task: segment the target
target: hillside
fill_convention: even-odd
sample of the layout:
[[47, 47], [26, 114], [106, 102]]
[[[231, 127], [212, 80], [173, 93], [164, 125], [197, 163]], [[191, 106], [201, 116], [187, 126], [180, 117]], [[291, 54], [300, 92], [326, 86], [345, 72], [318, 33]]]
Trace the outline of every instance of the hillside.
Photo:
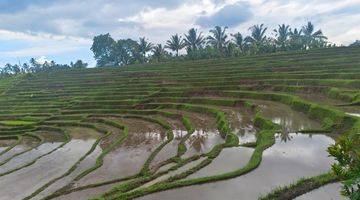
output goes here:
[[[303, 177], [313, 177], [275, 193], [274, 199], [292, 199], [327, 184], [339, 184], [337, 177], [330, 173], [332, 159], [327, 157], [326, 148], [341, 137], [350, 137], [360, 130], [360, 48], [339, 47], [301, 52], [292, 52], [224, 59], [174, 62], [116, 68], [99, 68], [63, 70], [22, 75], [0, 80], [0, 167], [0, 199], [85, 199], [97, 196], [106, 199], [184, 199], [192, 197], [200, 199], [245, 197], [243, 199], [255, 199], [270, 192], [277, 187], [291, 184]], [[275, 175], [282, 169], [271, 158], [296, 172], [286, 178]], [[268, 180], [254, 177], [253, 182], [241, 182], [240, 177], [257, 175], [272, 178]], [[21, 180], [18, 185], [14, 190], [14, 180]], [[244, 192], [244, 186], [254, 188]], [[301, 196], [308, 199], [320, 196]], [[312, 167], [306, 166], [306, 162], [313, 163]], [[305, 162], [301, 167], [296, 161]]]

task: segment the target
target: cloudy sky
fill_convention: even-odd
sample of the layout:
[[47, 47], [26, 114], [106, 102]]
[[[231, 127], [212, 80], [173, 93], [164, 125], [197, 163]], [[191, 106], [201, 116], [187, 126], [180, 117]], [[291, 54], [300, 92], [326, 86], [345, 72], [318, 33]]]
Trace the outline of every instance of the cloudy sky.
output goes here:
[[244, 34], [248, 34], [248, 28], [253, 25], [263, 23], [269, 28], [268, 35], [273, 34], [271, 30], [281, 23], [290, 24], [294, 27], [299, 27], [308, 21], [312, 21], [333, 43], [346, 45], [360, 38], [360, 0], [249, 0], [245, 1], [231, 0], [86, 0], [0, 0], [0, 67], [8, 62], [13, 63], [24, 62], [33, 57], [43, 59], [55, 60], [59, 63], [67, 63], [76, 59], [83, 59], [91, 65], [96, 65], [90, 48], [93, 36], [103, 33], [110, 33], [115, 39], [127, 38], [138, 39], [141, 35], [156, 43], [164, 43], [171, 34], [186, 32], [190, 27], [195, 27], [207, 33], [209, 28], [217, 25], [229, 27], [229, 32], [235, 32], [239, 31]]

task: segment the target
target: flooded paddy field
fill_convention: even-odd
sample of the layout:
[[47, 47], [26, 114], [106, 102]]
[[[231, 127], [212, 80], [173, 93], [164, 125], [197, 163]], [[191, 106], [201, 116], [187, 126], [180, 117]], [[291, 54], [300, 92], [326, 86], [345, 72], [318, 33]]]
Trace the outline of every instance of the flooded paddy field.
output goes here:
[[[191, 135], [181, 119], [177, 119], [154, 115], [148, 117], [155, 119], [160, 119], [168, 123], [173, 139], [167, 142], [168, 138], [167, 130], [158, 123], [139, 118], [108, 117], [104, 118], [112, 123], [102, 124], [100, 118], [89, 118], [88, 122], [96, 125], [97, 129], [78, 127], [65, 127], [64, 129], [70, 137], [70, 141], [65, 141], [64, 134], [48, 131], [33, 132], [45, 139], [35, 148], [13, 158], [1, 166], [1, 174], [20, 167], [21, 168], [0, 178], [2, 199], [6, 199], [11, 196], [17, 199], [32, 197], [31, 199], [41, 199], [46, 198], [60, 191], [65, 191], [62, 195], [54, 195], [54, 199], [85, 199], [100, 195], [114, 187], [126, 183], [123, 179], [134, 176], [139, 176], [146, 162], [150, 162], [149, 169], [157, 169], [154, 173], [163, 172], [167, 173], [140, 185], [137, 189], [145, 189], [170, 178], [187, 172], [203, 163], [207, 159], [206, 154], [211, 152], [213, 148], [226, 142], [217, 128], [216, 118], [210, 115], [196, 112], [172, 109], [164, 110], [189, 118], [193, 127]], [[275, 135], [275, 144], [263, 152], [262, 161], [257, 168], [243, 175], [228, 180], [170, 190], [148, 195], [139, 199], [216, 199], [220, 198], [231, 199], [241, 196], [247, 199], [256, 199], [261, 196], [280, 186], [289, 184], [303, 177], [308, 177], [328, 172], [334, 159], [328, 157], [326, 150], [329, 145], [334, 144], [334, 139], [320, 133], [312, 134], [301, 134], [296, 131], [307, 129], [321, 129], [321, 125], [304, 114], [293, 110], [287, 105], [271, 101], [251, 100], [253, 104], [257, 106], [261, 115], [282, 127]], [[254, 152], [254, 147], [237, 147], [223, 148], [210, 163], [186, 176], [181, 180], [189, 180], [225, 174], [245, 167], [250, 160]], [[239, 145], [256, 142], [260, 130], [253, 125], [254, 112], [247, 109], [214, 106], [228, 118], [230, 130], [239, 138]], [[202, 156], [179, 167], [171, 159], [177, 156], [181, 142], [187, 149], [180, 158], [185, 159], [195, 156]], [[125, 135], [124, 129], [117, 127], [112, 122], [127, 127], [126, 134], [122, 142], [113, 146], [114, 142]], [[10, 187], [10, 182], [22, 180], [17, 190]], [[101, 165], [82, 176], [82, 174], [95, 166], [101, 156]], [[313, 193], [306, 194], [298, 198], [307, 198], [306, 195], [324, 195], [314, 189]], [[161, 147], [150, 161], [149, 159], [156, 149]], [[4, 146], [9, 145], [14, 141], [3, 141]], [[28, 140], [23, 144], [36, 145]], [[325, 187], [320, 189], [327, 191], [332, 188]], [[76, 168], [67, 173], [76, 163]], [[36, 160], [33, 164], [23, 167], [23, 166]], [[36, 180], [37, 184], [33, 185], [32, 180]]]
[[[187, 199], [191, 198], [202, 199], [235, 199], [240, 196], [246, 199], [255, 199], [277, 187], [289, 184], [303, 177], [312, 176], [326, 172], [330, 170], [330, 164], [335, 161], [327, 156], [326, 148], [335, 141], [325, 135], [315, 135], [311, 136], [302, 134], [290, 134], [291, 140], [286, 142], [281, 139], [280, 135], [277, 137], [275, 145], [264, 152], [262, 162], [258, 168], [251, 172], [242, 176], [229, 180], [206, 184], [202, 185], [198, 185], [161, 192], [150, 195], [139, 199]], [[242, 167], [251, 154], [251, 150], [232, 149], [226, 151], [223, 156], [219, 154], [219, 161], [214, 160], [215, 167], [208, 166], [188, 177], [189, 179], [204, 176], [214, 175], [214, 173], [222, 173], [229, 172], [237, 167]], [[225, 155], [230, 152], [235, 152], [239, 154], [234, 157], [238, 156], [237, 160], [231, 160]], [[228, 166], [225, 161], [230, 161]]]
[[[187, 199], [191, 198], [202, 199], [235, 199], [240, 196], [245, 199], [256, 199], [265, 194], [278, 187], [290, 184], [303, 177], [309, 177], [328, 172], [331, 168], [334, 159], [328, 157], [327, 147], [335, 142], [332, 138], [320, 133], [316, 134], [305, 134], [297, 133], [296, 130], [309, 129], [320, 129], [320, 124], [310, 119], [305, 115], [292, 110], [289, 106], [279, 103], [267, 101], [253, 101], [260, 107], [262, 114], [274, 122], [283, 126], [283, 130], [275, 135], [275, 144], [263, 152], [262, 161], [259, 167], [244, 175], [229, 180], [187, 187], [151, 194], [139, 199]], [[187, 180], [231, 172], [245, 166], [252, 154], [253, 149], [245, 147], [234, 147], [224, 149], [212, 162], [212, 163], [187, 177]], [[239, 117], [239, 122], [241, 122], [241, 117]], [[329, 190], [325, 187], [324, 190]], [[241, 113], [236, 114], [241, 115]]]

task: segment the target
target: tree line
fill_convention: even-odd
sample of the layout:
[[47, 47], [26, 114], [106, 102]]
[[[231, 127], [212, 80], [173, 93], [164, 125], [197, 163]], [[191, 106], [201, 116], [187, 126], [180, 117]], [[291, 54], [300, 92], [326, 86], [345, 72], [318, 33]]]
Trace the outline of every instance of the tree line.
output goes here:
[[33, 58], [31, 58], [29, 62], [30, 63], [16, 64], [12, 64], [8, 63], [2, 68], [0, 68], [0, 76], [7, 76], [16, 74], [27, 73], [34, 73], [38, 72], [47, 71], [58, 69], [72, 69], [77, 68], [75, 69], [85, 68], [89, 65], [81, 60], [77, 60], [74, 64], [74, 61], [69, 64], [59, 64], [54, 61], [45, 61], [44, 63], [40, 63]]
[[[326, 48], [335, 46], [328, 42], [326, 37], [320, 29], [316, 30], [312, 23], [310, 22], [300, 28], [291, 29], [290, 25], [282, 24], [273, 30], [275, 37], [267, 37], [268, 29], [264, 24], [255, 25], [249, 28], [250, 35], [245, 36], [239, 32], [232, 34], [227, 34], [227, 27], [216, 26], [209, 31], [209, 35], [207, 36], [192, 27], [184, 36], [177, 34], [173, 35], [166, 41], [165, 45], [159, 44], [154, 44], [142, 37], [137, 41], [130, 39], [121, 39], [117, 40], [113, 39], [109, 33], [105, 34], [101, 34], [93, 38], [93, 43], [91, 48], [98, 67], [117, 66], [139, 63], [159, 62], [172, 60], [187, 59], [191, 60], [212, 58], [231, 57], [278, 52], [278, 51], [301, 50], [306, 50], [316, 48]], [[181, 56], [179, 52], [185, 52]]]

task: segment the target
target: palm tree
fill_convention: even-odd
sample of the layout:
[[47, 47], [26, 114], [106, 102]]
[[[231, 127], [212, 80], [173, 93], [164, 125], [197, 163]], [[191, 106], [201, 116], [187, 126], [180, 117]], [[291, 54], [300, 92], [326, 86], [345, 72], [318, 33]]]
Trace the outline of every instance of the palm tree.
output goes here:
[[139, 61], [142, 63], [145, 62], [146, 53], [152, 50], [153, 45], [150, 41], [149, 43], [145, 38], [146, 37], [141, 37], [143, 38], [139, 38], [138, 51], [140, 55], [139, 57]]
[[203, 45], [205, 41], [205, 38], [203, 37], [201, 32], [199, 33], [198, 34], [197, 29], [193, 28], [191, 28], [188, 32], [188, 34], [185, 34], [184, 43], [185, 45], [188, 49], [189, 50], [193, 52], [195, 51]]
[[302, 49], [304, 45], [303, 43], [302, 30], [300, 29], [295, 28], [292, 32], [292, 30], [290, 30], [290, 48], [293, 50], [298, 50]]
[[223, 29], [219, 26], [215, 26], [215, 28], [211, 30], [210, 29], [210, 33], [212, 33], [212, 36], [209, 36], [207, 37], [208, 43], [217, 49], [218, 49], [222, 56], [223, 54], [224, 56], [224, 49], [227, 45], [230, 42], [228, 41], [227, 40], [227, 36], [226, 31], [227, 27], [224, 27]]
[[167, 41], [165, 47], [166, 48], [170, 49], [171, 50], [176, 52], [176, 57], [178, 57], [179, 53], [178, 55], [179, 50], [181, 50], [184, 46], [184, 40], [183, 42], [182, 37], [177, 34], [171, 36], [170, 40]]
[[310, 22], [308, 22], [307, 25], [303, 26], [302, 29], [301, 28], [304, 37], [305, 47], [307, 49], [311, 47], [311, 45], [314, 41], [327, 39], [327, 37], [325, 37], [320, 29], [316, 31], [313, 30], [315, 30], [314, 25]]
[[262, 25], [255, 25], [249, 28], [249, 29], [251, 32], [251, 36], [248, 36], [246, 40], [258, 46], [262, 45], [265, 42], [266, 38], [265, 32], [267, 31], [267, 27], [264, 27], [264, 24], [260, 24]]
[[242, 53], [244, 53], [247, 45], [247, 41], [246, 43], [245, 38], [243, 38], [242, 34], [238, 32], [239, 33], [232, 34], [231, 36], [233, 37], [233, 41], [238, 48], [239, 48]]
[[280, 46], [281, 51], [282, 50], [286, 50], [286, 45], [288, 38], [289, 37], [291, 32], [290, 31], [290, 27], [289, 25], [281, 24], [283, 25], [278, 25], [278, 29], [274, 29], [275, 34], [276, 32], [276, 37], [277, 37], [275, 41], [278, 46]]
[[153, 54], [153, 57], [156, 58], [157, 61], [160, 62], [162, 57], [164, 56], [166, 52], [165, 51], [164, 47], [160, 44], [159, 44], [155, 46], [154, 46], [152, 50]]

